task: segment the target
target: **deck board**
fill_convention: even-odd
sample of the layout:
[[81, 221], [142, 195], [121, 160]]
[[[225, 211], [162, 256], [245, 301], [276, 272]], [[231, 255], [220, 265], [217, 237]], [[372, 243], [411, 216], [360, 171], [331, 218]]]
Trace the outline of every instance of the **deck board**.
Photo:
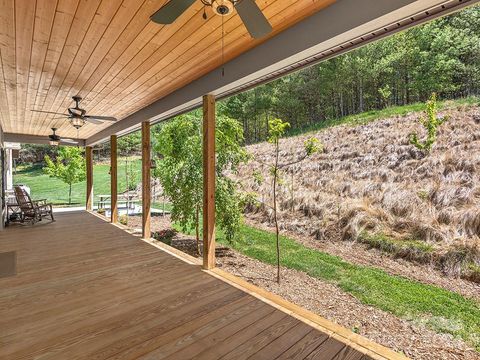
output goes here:
[[189, 264], [86, 212], [59, 213], [56, 222], [39, 224], [32, 226], [13, 226], [0, 233], [0, 252], [17, 251], [17, 275], [0, 279], [0, 359], [25, 359], [30, 358], [53, 359], [247, 359], [361, 359], [362, 354], [257, 298], [201, 270], [199, 266]]

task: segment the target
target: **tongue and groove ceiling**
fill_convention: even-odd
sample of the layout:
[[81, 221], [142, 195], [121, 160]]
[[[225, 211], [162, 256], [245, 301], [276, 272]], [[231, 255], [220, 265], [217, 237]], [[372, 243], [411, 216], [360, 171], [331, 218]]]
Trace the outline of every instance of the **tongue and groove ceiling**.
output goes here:
[[[149, 16], [167, 2], [164, 0], [0, 0], [0, 120], [4, 132], [44, 136], [51, 132], [50, 127], [57, 127], [60, 136], [86, 138], [112, 124], [107, 122], [102, 125], [85, 124], [78, 133], [65, 119], [49, 114], [33, 113], [31, 109], [59, 112], [65, 112], [72, 104], [71, 96], [80, 94], [84, 99], [80, 106], [86, 109], [88, 114], [114, 116], [121, 119], [178, 89], [221, 65], [222, 60], [221, 41], [222, 19], [207, 8], [208, 20], [202, 19], [203, 7], [199, 0], [171, 25], [161, 25], [151, 22]], [[336, 0], [256, 0], [258, 4], [272, 25], [274, 30], [270, 36], [276, 34], [329, 5]], [[252, 39], [236, 13], [224, 19], [224, 60], [228, 61], [269, 38], [257, 40]]]

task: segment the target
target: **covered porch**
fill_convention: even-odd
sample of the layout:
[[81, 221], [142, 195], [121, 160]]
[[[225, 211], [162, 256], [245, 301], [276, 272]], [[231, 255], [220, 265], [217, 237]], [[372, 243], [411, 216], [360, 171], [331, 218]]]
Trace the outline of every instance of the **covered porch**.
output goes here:
[[[125, 2], [98, 1], [98, 11], [87, 2], [69, 1], [32, 6], [27, 2], [4, 1], [0, 17], [4, 24], [0, 44], [3, 75], [0, 90], [0, 146], [2, 150], [2, 173], [6, 172], [5, 142], [46, 144], [57, 129], [62, 137], [71, 137], [86, 150], [86, 210], [56, 214], [56, 222], [41, 221], [32, 226], [11, 226], [0, 232], [0, 359], [136, 359], [316, 359], [331, 360], [401, 359], [405, 357], [216, 268], [215, 253], [215, 102], [293, 71], [343, 53], [369, 42], [478, 2], [474, 0], [401, 0], [378, 2], [367, 0], [311, 1], [275, 1], [263, 2], [262, 7], [273, 26], [273, 32], [263, 40], [251, 39], [238, 20], [227, 22], [225, 37], [222, 23], [215, 17], [210, 24], [201, 20], [202, 5], [198, 1], [181, 23], [160, 28], [150, 22], [150, 15], [167, 1]], [[202, 106], [203, 110], [204, 201], [203, 206], [203, 263], [151, 240], [151, 156], [150, 125]], [[142, 134], [142, 238], [132, 235], [118, 224], [117, 137], [140, 129]], [[109, 219], [93, 213], [93, 152], [95, 145], [110, 141], [111, 215]], [[82, 112], [80, 129], [74, 125], [73, 118], [58, 125], [54, 115], [71, 109], [71, 97], [83, 95], [87, 110], [118, 118], [115, 123], [85, 124]], [[221, 28], [227, 46], [219, 51], [218, 40], [211, 29]], [[0, 201], [1, 229], [7, 213], [3, 196]], [[44, 115], [33, 115], [31, 109]]]
[[399, 359], [403, 357], [281, 299], [218, 270], [204, 271], [196, 261], [180, 255], [165, 245], [155, 246], [134, 236], [99, 216], [85, 211], [58, 213], [56, 222], [37, 223], [33, 226], [13, 226], [0, 233], [0, 254], [2, 258], [2, 273], [0, 277], [0, 307], [2, 314], [0, 321], [0, 359], [40, 358], [71, 359], [143, 358], [148, 359], [241, 359], [245, 358], [264, 359]]

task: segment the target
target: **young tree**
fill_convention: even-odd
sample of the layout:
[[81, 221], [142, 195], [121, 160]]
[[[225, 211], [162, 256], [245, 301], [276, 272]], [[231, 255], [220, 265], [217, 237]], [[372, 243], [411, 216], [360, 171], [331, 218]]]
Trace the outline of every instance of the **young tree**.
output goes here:
[[82, 148], [65, 146], [59, 148], [55, 162], [47, 154], [45, 157], [46, 166], [42, 170], [51, 177], [59, 178], [60, 180], [69, 185], [68, 203], [71, 204], [72, 185], [85, 180], [86, 178], [86, 167], [84, 159], [84, 152]]
[[284, 135], [286, 131], [290, 126], [290, 124], [279, 119], [273, 119], [269, 121], [269, 136], [268, 141], [274, 145], [274, 162], [270, 169], [270, 172], [272, 176], [272, 186], [273, 208], [276, 237], [277, 267], [277, 283], [280, 283], [280, 237], [278, 221], [278, 214], [277, 197], [278, 189], [277, 189], [280, 178], [280, 174], [281, 170], [303, 161], [308, 157], [314, 154], [314, 153], [322, 151], [322, 146], [318, 139], [312, 138], [307, 139], [304, 144], [305, 150], [304, 154], [300, 157], [288, 163], [280, 163], [279, 159], [280, 149], [280, 140]]
[[124, 156], [125, 164], [125, 185], [126, 183], [125, 191], [135, 190], [137, 185], [139, 176], [138, 171], [130, 157], [141, 150], [141, 134], [138, 132], [136, 132], [122, 137], [118, 138], [118, 149], [121, 155]]
[[418, 139], [418, 135], [415, 133], [410, 134], [410, 143], [419, 149], [429, 152], [435, 142], [438, 131], [438, 127], [446, 121], [448, 117], [441, 118], [437, 117], [437, 109], [436, 94], [432, 93], [430, 100], [427, 101], [425, 115], [427, 116], [422, 116], [419, 120], [427, 132], [427, 136], [425, 140], [421, 141]]
[[[135, 165], [135, 161], [130, 157], [140, 152], [141, 146], [141, 135], [139, 131], [127, 135], [120, 137], [117, 143], [119, 155], [124, 157], [124, 168], [125, 190], [127, 198], [130, 196], [128, 192], [133, 191], [137, 188], [137, 186], [139, 179], [139, 171]], [[125, 216], [123, 217], [124, 225], [128, 225], [129, 221], [129, 211], [128, 206], [129, 202], [127, 200], [127, 210]]]
[[[163, 125], [157, 135], [155, 150], [159, 160], [154, 175], [159, 178], [165, 194], [170, 200], [172, 204], [172, 220], [179, 223], [185, 230], [195, 228], [198, 254], [200, 251], [200, 224], [202, 209], [203, 191], [202, 123], [199, 112], [192, 114], [182, 115]], [[216, 218], [218, 225], [224, 230], [228, 240], [232, 240], [240, 225], [241, 215], [240, 198], [236, 191], [236, 185], [225, 173], [235, 171], [240, 163], [246, 160], [246, 151], [239, 145], [243, 140], [243, 133], [242, 128], [236, 120], [221, 115], [217, 117], [216, 130], [216, 149], [217, 153], [216, 164]]]

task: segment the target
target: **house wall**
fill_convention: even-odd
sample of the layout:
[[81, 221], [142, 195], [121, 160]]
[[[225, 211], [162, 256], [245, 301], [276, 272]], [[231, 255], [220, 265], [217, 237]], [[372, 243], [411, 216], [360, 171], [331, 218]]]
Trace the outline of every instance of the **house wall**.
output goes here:
[[4, 144], [4, 137], [2, 129], [0, 125], [0, 219], [0, 231], [5, 228], [6, 214], [6, 204], [5, 200], [6, 184], [6, 152]]
[[6, 190], [12, 190], [13, 188], [13, 162], [12, 149], [6, 147], [5, 150], [5, 180]]

